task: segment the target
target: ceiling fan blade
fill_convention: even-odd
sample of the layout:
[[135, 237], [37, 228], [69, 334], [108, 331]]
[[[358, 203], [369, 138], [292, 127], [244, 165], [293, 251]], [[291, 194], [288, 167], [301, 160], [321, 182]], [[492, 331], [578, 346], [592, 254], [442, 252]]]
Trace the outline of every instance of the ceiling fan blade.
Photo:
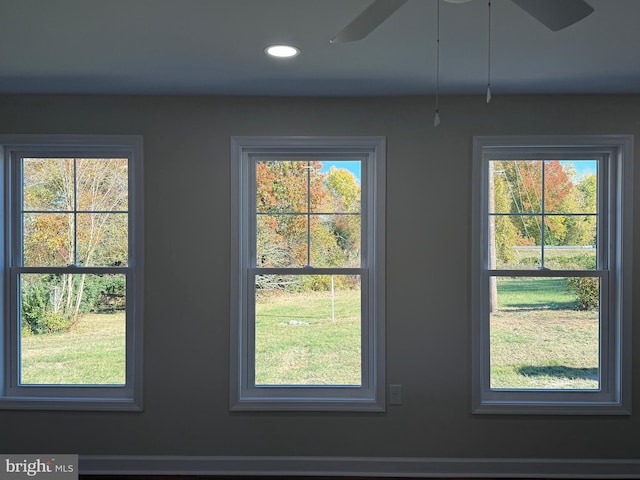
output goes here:
[[340, 43], [356, 41], [364, 38], [382, 23], [409, 0], [376, 0], [361, 13], [350, 23], [330, 40], [333, 43]]
[[583, 0], [511, 0], [516, 4], [552, 31], [557, 31], [567, 27], [581, 20], [593, 12], [594, 10], [590, 5]]

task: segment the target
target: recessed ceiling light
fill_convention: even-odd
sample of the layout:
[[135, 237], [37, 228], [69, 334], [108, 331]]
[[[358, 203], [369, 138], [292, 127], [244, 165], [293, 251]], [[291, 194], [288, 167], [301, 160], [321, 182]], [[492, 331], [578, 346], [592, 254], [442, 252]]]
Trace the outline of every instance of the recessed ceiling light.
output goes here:
[[283, 58], [289, 58], [294, 57], [300, 54], [300, 50], [295, 47], [287, 45], [272, 45], [265, 48], [265, 52], [269, 55], [274, 57]]

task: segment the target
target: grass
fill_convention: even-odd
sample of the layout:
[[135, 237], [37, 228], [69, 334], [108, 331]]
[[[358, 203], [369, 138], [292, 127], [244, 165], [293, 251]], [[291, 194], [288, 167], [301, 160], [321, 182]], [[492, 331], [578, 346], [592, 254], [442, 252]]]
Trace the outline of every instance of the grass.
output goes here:
[[524, 279], [504, 278], [498, 279], [498, 308], [506, 308], [528, 310], [534, 310], [542, 308], [555, 310], [562, 309], [566, 309], [575, 310], [578, 304], [576, 296], [566, 288], [566, 279], [562, 278], [528, 278]]
[[331, 315], [331, 292], [311, 292], [267, 295], [258, 297], [256, 305], [256, 385], [328, 385], [361, 385], [360, 296], [359, 290], [337, 290], [335, 294], [335, 321]]
[[[566, 279], [550, 278], [531, 278], [521, 279], [499, 278], [498, 283], [498, 308], [490, 317], [491, 388], [526, 389], [598, 389], [598, 311], [577, 311], [575, 295], [566, 290]], [[284, 293], [257, 296], [256, 309], [255, 344], [256, 348], [256, 385], [359, 385], [361, 381], [361, 361], [360, 292], [356, 290], [338, 290], [335, 294], [334, 315], [332, 319], [331, 292]], [[125, 379], [125, 321], [123, 313], [84, 315], [70, 332], [29, 336], [22, 339], [22, 384], [123, 384]]]
[[81, 317], [77, 323], [70, 331], [56, 334], [43, 334], [24, 337], [21, 344], [22, 363], [21, 384], [61, 384], [86, 385], [125, 384], [125, 313], [114, 314], [88, 314]]
[[597, 311], [576, 311], [577, 298], [566, 289], [566, 278], [538, 278], [518, 279], [500, 278], [498, 282], [498, 309], [490, 316], [490, 331], [491, 388], [526, 389], [598, 389], [598, 346], [599, 324]]

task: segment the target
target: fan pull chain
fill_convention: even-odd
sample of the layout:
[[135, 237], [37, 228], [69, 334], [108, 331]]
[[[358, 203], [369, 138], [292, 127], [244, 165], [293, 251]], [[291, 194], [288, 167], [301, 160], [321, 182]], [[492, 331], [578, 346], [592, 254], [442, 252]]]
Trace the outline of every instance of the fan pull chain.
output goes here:
[[435, 106], [434, 127], [436, 127], [440, 124], [439, 107], [439, 79], [440, 57], [440, 0], [436, 0], [437, 6], [437, 14], [436, 43], [436, 101]]
[[492, 97], [491, 96], [491, 0], [488, 0], [488, 57], [487, 61], [488, 65], [487, 76], [487, 89], [486, 100], [487, 104], [490, 103]]

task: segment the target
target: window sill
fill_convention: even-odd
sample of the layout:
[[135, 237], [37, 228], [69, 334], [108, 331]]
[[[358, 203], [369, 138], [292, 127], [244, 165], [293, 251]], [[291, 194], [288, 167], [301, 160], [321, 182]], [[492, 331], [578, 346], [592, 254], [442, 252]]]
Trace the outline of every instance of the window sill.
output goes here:
[[0, 410], [55, 410], [78, 411], [143, 411], [142, 403], [131, 398], [104, 398], [60, 397], [39, 397], [14, 396], [0, 398]]

